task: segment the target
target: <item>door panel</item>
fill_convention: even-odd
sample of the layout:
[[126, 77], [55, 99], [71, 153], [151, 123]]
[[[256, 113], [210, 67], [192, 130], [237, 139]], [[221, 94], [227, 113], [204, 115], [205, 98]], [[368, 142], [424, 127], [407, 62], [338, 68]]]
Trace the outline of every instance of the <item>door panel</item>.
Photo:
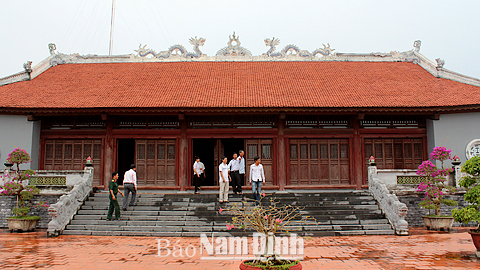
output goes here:
[[43, 169], [48, 170], [83, 170], [85, 161], [89, 155], [93, 158], [94, 172], [94, 176], [93, 185], [96, 186], [100, 185], [104, 182], [101, 180], [102, 152], [102, 139], [96, 139], [85, 140], [79, 139], [69, 139], [65, 140], [59, 139], [47, 139], [45, 142], [45, 148]]
[[268, 185], [274, 185], [273, 162], [273, 139], [245, 139], [246, 164], [245, 185], [251, 185], [248, 180], [249, 176], [250, 165], [254, 163], [254, 158], [257, 156], [261, 158], [262, 164], [264, 168], [266, 181]]
[[350, 183], [349, 162], [349, 150], [348, 139], [290, 139], [290, 158], [289, 185], [346, 185]]
[[138, 185], [159, 186], [175, 186], [176, 172], [175, 165], [175, 158], [176, 140], [163, 140], [160, 139], [156, 140], [135, 140], [136, 159], [135, 161], [137, 168], [137, 181]]

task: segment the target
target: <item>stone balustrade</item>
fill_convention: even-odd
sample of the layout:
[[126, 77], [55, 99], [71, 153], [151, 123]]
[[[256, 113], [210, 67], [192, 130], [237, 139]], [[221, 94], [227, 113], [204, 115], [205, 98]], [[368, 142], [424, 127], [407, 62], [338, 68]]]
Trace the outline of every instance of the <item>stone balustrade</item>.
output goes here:
[[[393, 226], [396, 234], [399, 235], [409, 235], [408, 222], [404, 219], [408, 212], [408, 208], [405, 204], [400, 202], [395, 194], [391, 194], [385, 182], [378, 177], [377, 168], [376, 166], [370, 166], [368, 169], [368, 175], [369, 189], [374, 197], [378, 202], [381, 209], [385, 214], [387, 218]], [[395, 177], [396, 180], [396, 174]]]
[[[49, 207], [48, 212], [52, 219], [48, 225], [47, 232], [47, 236], [56, 236], [60, 235], [86, 199], [87, 199], [92, 190], [94, 169], [91, 167], [86, 167], [81, 179], [76, 178], [78, 181], [74, 183], [73, 189], [59, 198], [58, 202]], [[67, 186], [68, 184], [68, 178], [67, 180]]]

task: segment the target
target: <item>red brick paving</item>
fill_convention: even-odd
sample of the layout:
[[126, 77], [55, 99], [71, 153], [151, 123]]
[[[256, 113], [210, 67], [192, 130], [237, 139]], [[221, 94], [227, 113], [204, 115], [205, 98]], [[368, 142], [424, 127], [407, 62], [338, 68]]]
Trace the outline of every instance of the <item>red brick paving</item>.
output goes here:
[[[30, 233], [10, 233], [6, 230], [2, 230], [0, 234], [0, 269], [7, 269], [46, 268], [51, 269], [165, 269], [171, 270], [180, 269], [238, 269], [239, 260], [201, 260], [198, 253], [192, 257], [175, 258], [174, 256], [158, 257], [157, 238], [153, 237], [127, 237], [71, 236], [63, 235], [57, 238], [47, 238], [44, 230]], [[302, 262], [303, 269], [460, 269], [480, 269], [480, 261], [474, 255], [475, 251], [470, 235], [464, 229], [455, 229], [452, 233], [434, 232], [413, 228], [410, 236], [365, 236], [321, 237], [305, 238], [305, 258]], [[178, 240], [180, 246], [185, 247], [192, 245], [198, 248], [200, 244], [199, 238], [166, 238], [173, 244]]]

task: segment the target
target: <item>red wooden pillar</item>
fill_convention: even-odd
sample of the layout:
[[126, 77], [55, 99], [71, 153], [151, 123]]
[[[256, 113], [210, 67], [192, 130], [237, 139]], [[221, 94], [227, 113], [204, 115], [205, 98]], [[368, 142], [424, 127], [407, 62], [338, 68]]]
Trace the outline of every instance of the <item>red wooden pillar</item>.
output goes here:
[[112, 117], [107, 117], [107, 115], [102, 115], [102, 119], [106, 120], [106, 133], [104, 153], [104, 158], [102, 163], [104, 164], [104, 174], [103, 179], [101, 179], [102, 184], [104, 185], [104, 189], [108, 191], [108, 187], [107, 182], [111, 177], [111, 173], [112, 173], [114, 169], [113, 168], [115, 167], [113, 163], [115, 159], [114, 156], [113, 145], [114, 147], [113, 130], [113, 125], [114, 125]]
[[187, 125], [184, 114], [179, 114], [180, 127], [181, 131], [179, 143], [179, 155], [178, 159], [179, 173], [179, 181], [180, 191], [185, 191], [186, 189], [188, 178], [187, 170], [188, 164], [188, 150], [187, 129]]
[[285, 117], [286, 119], [285, 113], [281, 113], [278, 120], [278, 146], [277, 173], [277, 182], [280, 191], [285, 191], [287, 168], [286, 155], [285, 136], [284, 132], [285, 126]]
[[353, 152], [353, 160], [352, 158], [353, 164], [352, 163], [353, 169], [353, 184], [355, 184], [357, 190], [363, 189], [362, 188], [363, 179], [362, 181], [363, 173], [363, 169], [362, 140], [359, 133], [360, 125], [359, 119], [363, 118], [363, 115], [359, 115], [358, 117], [352, 117], [353, 127], [354, 132], [353, 139], [353, 146], [352, 144]]

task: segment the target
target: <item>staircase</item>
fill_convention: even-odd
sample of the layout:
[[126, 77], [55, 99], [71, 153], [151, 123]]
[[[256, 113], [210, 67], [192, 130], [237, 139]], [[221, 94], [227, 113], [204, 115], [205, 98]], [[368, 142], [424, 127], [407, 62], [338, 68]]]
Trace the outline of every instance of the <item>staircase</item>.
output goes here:
[[[136, 206], [129, 207], [127, 211], [121, 211], [122, 219], [117, 221], [106, 221], [109, 202], [108, 193], [95, 193], [84, 204], [64, 231], [65, 235], [108, 235], [131, 236], [154, 236], [161, 237], [182, 236], [189, 237], [198, 236], [202, 233], [209, 235], [214, 231], [216, 236], [225, 235], [247, 235], [251, 233], [236, 229], [227, 232], [225, 224], [232, 219], [228, 214], [218, 212], [220, 207], [225, 208], [225, 204], [218, 204], [218, 194], [141, 194], [137, 193]], [[316, 218], [317, 224], [300, 224], [292, 226], [291, 231], [303, 236], [367, 235], [394, 234], [394, 231], [368, 191], [337, 191], [333, 192], [301, 193], [278, 193], [266, 196], [275, 197], [282, 204], [288, 204], [303, 207], [302, 214]], [[242, 195], [231, 195], [229, 204], [242, 201]], [[269, 204], [269, 200], [264, 200], [264, 204]], [[121, 207], [122, 196], [119, 201]]]

